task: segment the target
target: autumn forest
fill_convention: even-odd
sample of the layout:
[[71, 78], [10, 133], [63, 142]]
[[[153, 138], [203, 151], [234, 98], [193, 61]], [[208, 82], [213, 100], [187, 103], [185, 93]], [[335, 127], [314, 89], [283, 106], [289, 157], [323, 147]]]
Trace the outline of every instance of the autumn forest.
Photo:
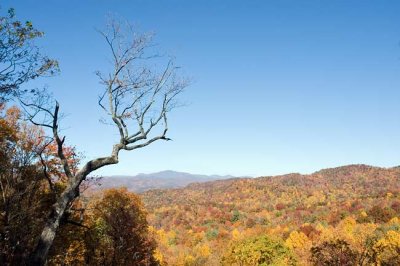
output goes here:
[[71, 143], [64, 124], [63, 99], [40, 82], [62, 75], [62, 62], [47, 54], [38, 43], [47, 36], [28, 18], [19, 18], [18, 9], [1, 6], [0, 11], [0, 265], [63, 265], [214, 266], [298, 265], [335, 266], [400, 265], [400, 167], [380, 167], [363, 164], [352, 164], [319, 170], [310, 174], [293, 173], [282, 175], [247, 177], [226, 177], [220, 180], [218, 176], [178, 187], [170, 186], [167, 179], [158, 189], [156, 184], [136, 190], [107, 183], [107, 176], [94, 172], [113, 165], [117, 167], [128, 156], [151, 146], [152, 157], [157, 157], [157, 145], [175, 145], [170, 135], [171, 113], [185, 112], [185, 106], [179, 99], [192, 84], [192, 80], [184, 75], [175, 58], [158, 52], [158, 45], [152, 33], [137, 32], [133, 25], [117, 16], [109, 16], [104, 28], [95, 31], [107, 49], [107, 67], [93, 74], [100, 89], [96, 103], [103, 116], [100, 121], [114, 130], [108, 137], [115, 143], [107, 148], [110, 153], [86, 157], [83, 150]]

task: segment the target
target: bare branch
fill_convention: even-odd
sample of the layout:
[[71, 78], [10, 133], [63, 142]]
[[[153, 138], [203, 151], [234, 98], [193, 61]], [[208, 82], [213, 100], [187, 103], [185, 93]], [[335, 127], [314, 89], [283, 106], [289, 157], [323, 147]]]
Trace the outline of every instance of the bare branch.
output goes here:
[[54, 185], [50, 175], [48, 172], [48, 169], [47, 164], [44, 158], [43, 159], [43, 154], [47, 147], [55, 140], [51, 138], [50, 141], [46, 142], [37, 153], [37, 155], [38, 155], [43, 169], [43, 173], [49, 185], [50, 190], [54, 192]]
[[[107, 30], [100, 32], [101, 36], [105, 39], [111, 53], [114, 71], [104, 74], [97, 72], [101, 82], [105, 87], [103, 92], [99, 98], [98, 104], [110, 117], [119, 132], [121, 148], [127, 150], [131, 150], [144, 147], [158, 140], [170, 140], [166, 136], [168, 130], [167, 126], [167, 116], [170, 111], [177, 106], [175, 99], [184, 89], [188, 85], [187, 81], [177, 81], [177, 73], [178, 69], [171, 58], [166, 58], [165, 66], [160, 72], [151, 67], [151, 59], [154, 59], [149, 48], [153, 47], [149, 35], [143, 34], [139, 35], [135, 33], [135, 38], [131, 40], [125, 37], [125, 32], [132, 34], [133, 27], [129, 23], [124, 33], [123, 24], [116, 21], [112, 20]], [[164, 122], [164, 128], [157, 136], [150, 136], [162, 121]], [[162, 58], [157, 57], [157, 62], [163, 62]], [[135, 133], [129, 134], [130, 130]], [[104, 104], [106, 98], [108, 103]]]
[[28, 120], [35, 125], [40, 126], [47, 128], [51, 130], [52, 137], [55, 141], [57, 145], [57, 154], [60, 160], [63, 167], [65, 173], [68, 178], [72, 178], [73, 176], [70, 166], [67, 159], [64, 154], [63, 147], [65, 140], [65, 136], [61, 138], [59, 135], [59, 122], [60, 116], [59, 111], [60, 107], [57, 101], [53, 102], [51, 95], [48, 94], [46, 90], [40, 90], [42, 91], [37, 91], [34, 95], [30, 97], [28, 103], [28, 99], [19, 99], [22, 107]]

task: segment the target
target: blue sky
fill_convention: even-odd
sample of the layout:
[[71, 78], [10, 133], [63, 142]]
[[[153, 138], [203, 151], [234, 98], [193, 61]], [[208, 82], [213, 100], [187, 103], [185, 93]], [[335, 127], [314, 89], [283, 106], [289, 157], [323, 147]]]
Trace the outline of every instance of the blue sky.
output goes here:
[[176, 57], [178, 63], [194, 81], [181, 100], [189, 103], [186, 107], [175, 110], [170, 119], [170, 142], [160, 142], [145, 149], [122, 153], [120, 164], [99, 170], [96, 174], [132, 174], [170, 169], [195, 173], [245, 175], [272, 175], [293, 172], [307, 173], [324, 168], [356, 163], [388, 167], [400, 164], [400, 34], [400, 1], [144, 1], [121, 0], [55, 1], [7, 1], [2, 1], [3, 14], [8, 7], [15, 7], [18, 18], [31, 20], [35, 26], [46, 33], [40, 45], [47, 54], [59, 60], [62, 73], [57, 77], [41, 80], [41, 84], [47, 84], [59, 100], [64, 111], [69, 116], [62, 122], [68, 142], [77, 146], [89, 159], [99, 155], [107, 155], [118, 136], [115, 130], [98, 122], [102, 114], [97, 105], [97, 97], [101, 89], [94, 72], [108, 67], [106, 45], [94, 28], [104, 27], [107, 14], [114, 13], [135, 23], [143, 31], [154, 31], [161, 50]]

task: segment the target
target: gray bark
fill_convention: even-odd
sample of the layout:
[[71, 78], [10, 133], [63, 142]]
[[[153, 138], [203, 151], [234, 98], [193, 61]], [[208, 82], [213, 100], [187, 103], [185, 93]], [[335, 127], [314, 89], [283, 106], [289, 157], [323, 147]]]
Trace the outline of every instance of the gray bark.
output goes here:
[[118, 163], [118, 153], [124, 145], [116, 144], [113, 149], [112, 155], [108, 157], [100, 158], [90, 161], [74, 176], [70, 180], [67, 187], [53, 206], [51, 213], [45, 226], [41, 234], [40, 238], [30, 261], [30, 265], [45, 265], [48, 254], [54, 240], [62, 218], [67, 208], [77, 196], [79, 186], [86, 177], [89, 174], [95, 170], [104, 166]]

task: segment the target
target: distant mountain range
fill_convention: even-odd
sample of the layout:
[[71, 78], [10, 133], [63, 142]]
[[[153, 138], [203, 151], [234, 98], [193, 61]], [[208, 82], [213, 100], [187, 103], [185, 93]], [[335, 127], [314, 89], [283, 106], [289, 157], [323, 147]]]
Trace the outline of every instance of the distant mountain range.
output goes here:
[[220, 180], [225, 179], [236, 178], [229, 175], [224, 176], [216, 175], [206, 175], [192, 174], [183, 172], [179, 172], [168, 170], [155, 173], [147, 174], [140, 173], [140, 174], [133, 176], [110, 176], [102, 178], [100, 182], [100, 189], [105, 189], [115, 187], [127, 187], [130, 191], [139, 193], [154, 189], [177, 188], [181, 188], [186, 186], [191, 183], [200, 183], [210, 181]]

